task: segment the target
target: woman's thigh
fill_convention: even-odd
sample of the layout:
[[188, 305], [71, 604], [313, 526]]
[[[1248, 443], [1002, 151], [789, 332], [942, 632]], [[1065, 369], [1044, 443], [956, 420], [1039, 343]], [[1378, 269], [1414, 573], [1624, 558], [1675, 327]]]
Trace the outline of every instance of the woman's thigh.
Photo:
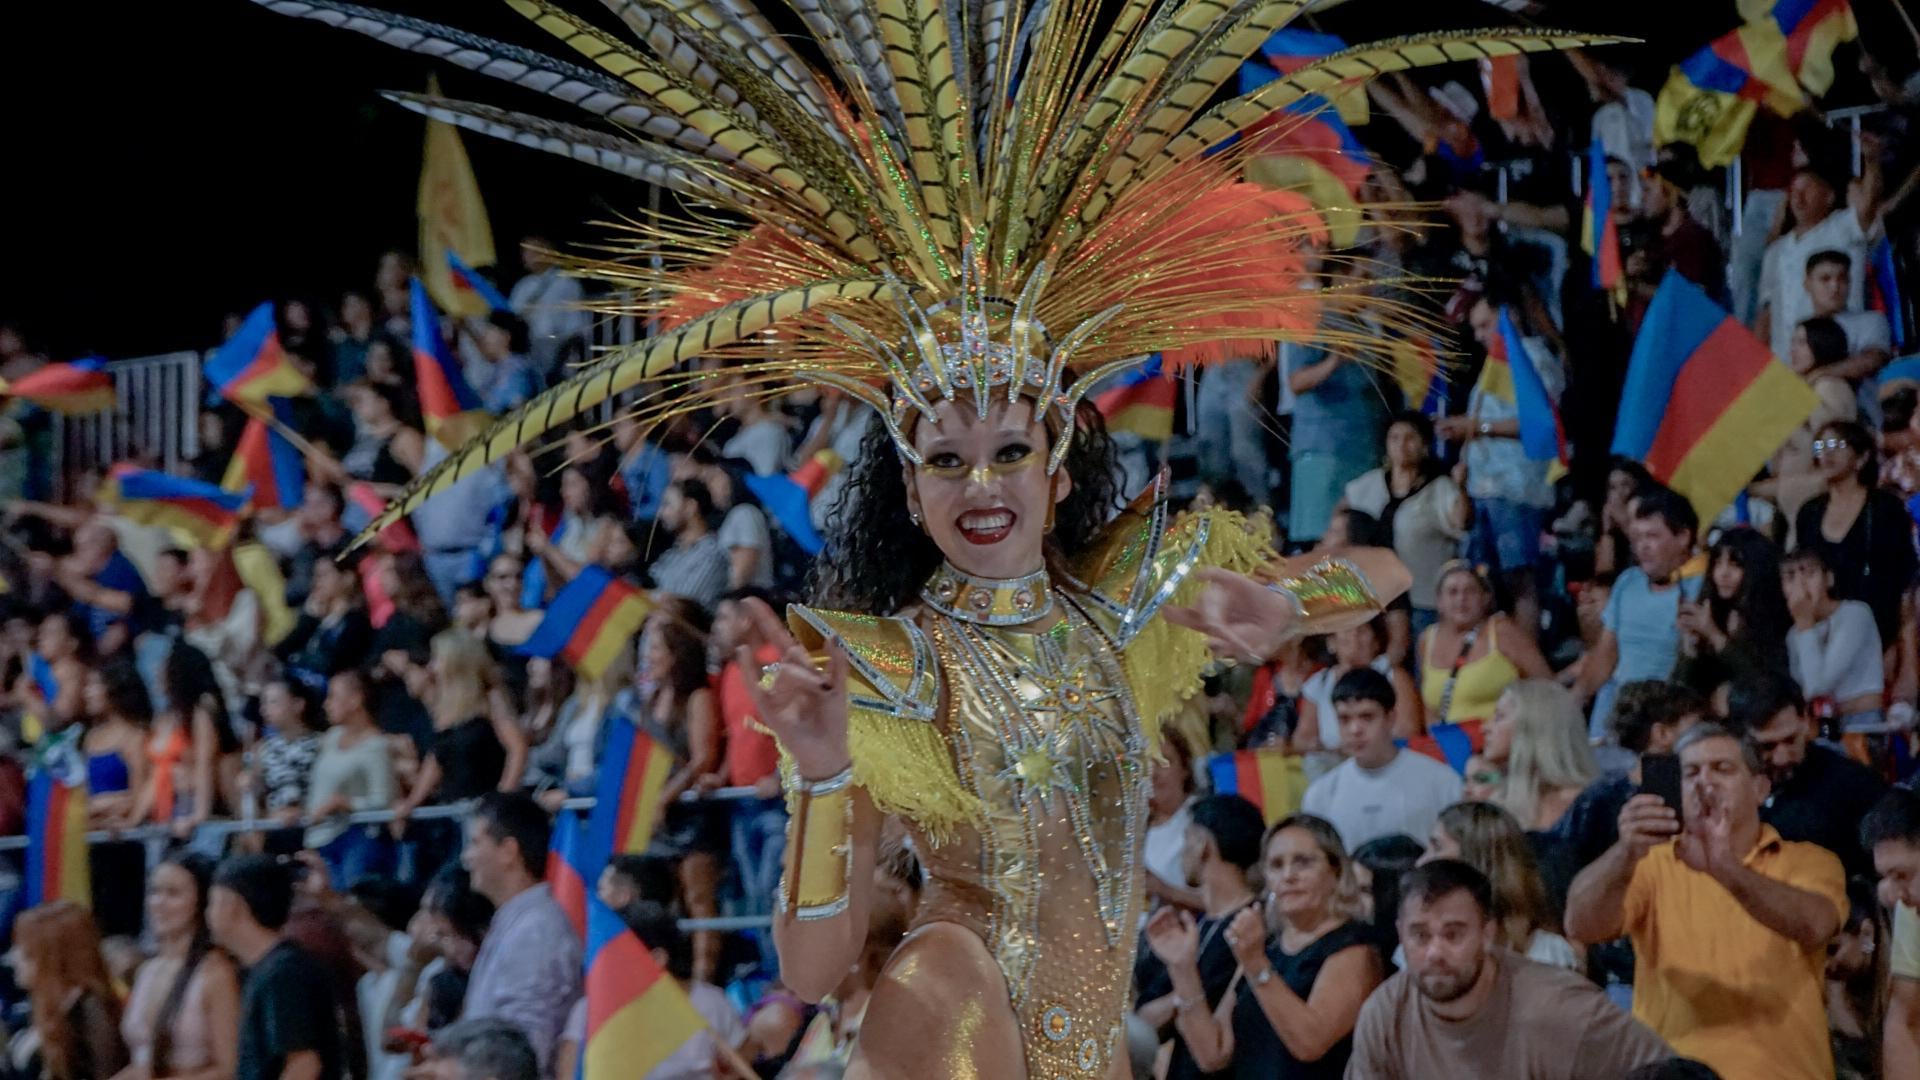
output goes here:
[[848, 1080], [958, 1080], [963, 1077], [1022, 1079], [1027, 1075], [1019, 1028], [1001, 971], [979, 936], [957, 924], [934, 922], [912, 932], [892, 955], [873, 992], [847, 1074]]

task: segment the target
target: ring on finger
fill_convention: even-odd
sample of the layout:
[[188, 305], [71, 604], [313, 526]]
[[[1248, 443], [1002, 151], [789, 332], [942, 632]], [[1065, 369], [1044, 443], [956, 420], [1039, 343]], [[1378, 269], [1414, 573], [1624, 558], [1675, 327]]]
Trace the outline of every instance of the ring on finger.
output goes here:
[[782, 665], [778, 661], [762, 666], [758, 682], [760, 689], [764, 691], [771, 689], [778, 675]]

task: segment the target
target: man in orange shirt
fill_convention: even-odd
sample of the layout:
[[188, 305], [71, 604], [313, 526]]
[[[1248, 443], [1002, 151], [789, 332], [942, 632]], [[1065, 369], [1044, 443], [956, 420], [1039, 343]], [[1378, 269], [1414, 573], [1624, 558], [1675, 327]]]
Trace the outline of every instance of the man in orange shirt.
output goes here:
[[[726, 738], [722, 770], [700, 777], [699, 786], [704, 792], [723, 787], [754, 787], [756, 796], [731, 802], [731, 851], [747, 914], [770, 914], [784, 854], [786, 817], [778, 773], [778, 750], [774, 739], [757, 721], [746, 680], [758, 677], [760, 668], [778, 659], [780, 650], [762, 638], [746, 604], [750, 600], [772, 603], [767, 592], [750, 586], [727, 593], [717, 604], [710, 641], [714, 656], [721, 661], [715, 692]], [[736, 656], [741, 648], [751, 651], [752, 670], [743, 670]]]
[[1699, 1060], [1728, 1077], [1832, 1080], [1834, 1068], [1828, 1037], [1823, 978], [1826, 943], [1840, 929], [1847, 906], [1844, 873], [1837, 857], [1816, 845], [1785, 841], [1758, 817], [1769, 784], [1755, 748], [1721, 725], [1703, 722], [1685, 732], [1676, 746], [1682, 768], [1684, 825], [1658, 795], [1638, 794], [1621, 810], [1618, 842], [1576, 878], [1568, 895], [1567, 936], [1590, 945], [1629, 935], [1636, 955], [1634, 1015], [1666, 1040], [1678, 1054]]

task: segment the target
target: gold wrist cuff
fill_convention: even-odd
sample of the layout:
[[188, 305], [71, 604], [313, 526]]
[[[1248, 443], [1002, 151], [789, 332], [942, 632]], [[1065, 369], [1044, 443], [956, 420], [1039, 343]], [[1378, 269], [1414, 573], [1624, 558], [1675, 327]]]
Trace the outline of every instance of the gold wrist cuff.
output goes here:
[[1383, 608], [1372, 585], [1356, 565], [1347, 559], [1333, 558], [1317, 563], [1300, 573], [1274, 581], [1267, 587], [1285, 597], [1295, 605], [1299, 632], [1308, 634], [1323, 633], [1365, 621]]
[[781, 912], [800, 920], [826, 919], [847, 910], [851, 885], [853, 808], [852, 767], [835, 776], [819, 782], [800, 782], [794, 785], [795, 803], [788, 830], [788, 845], [779, 899]]

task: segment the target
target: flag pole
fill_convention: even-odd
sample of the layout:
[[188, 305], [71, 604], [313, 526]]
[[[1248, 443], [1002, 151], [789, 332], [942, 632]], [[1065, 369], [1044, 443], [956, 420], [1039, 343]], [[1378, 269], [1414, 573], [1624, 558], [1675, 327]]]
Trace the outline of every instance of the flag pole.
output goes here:
[[1920, 27], [1916, 27], [1915, 21], [1905, 8], [1901, 0], [1888, 0], [1889, 5], [1896, 11], [1914, 39], [1916, 46], [1920, 46]]

